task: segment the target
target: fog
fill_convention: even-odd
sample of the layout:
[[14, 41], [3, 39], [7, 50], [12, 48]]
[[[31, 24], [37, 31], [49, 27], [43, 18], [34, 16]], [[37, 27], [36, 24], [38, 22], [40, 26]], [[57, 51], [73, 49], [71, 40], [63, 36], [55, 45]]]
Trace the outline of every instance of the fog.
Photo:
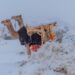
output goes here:
[[75, 8], [74, 10], [75, 4], [75, 0], [0, 0], [0, 20], [7, 18], [9, 18], [10, 20], [11, 16], [16, 15], [22, 14], [24, 22], [27, 23], [30, 21], [37, 22], [39, 22], [41, 20], [46, 21], [44, 20], [51, 19], [55, 19], [63, 21], [69, 24], [69, 25], [73, 25], [73, 27], [75, 23], [74, 19], [75, 21]]

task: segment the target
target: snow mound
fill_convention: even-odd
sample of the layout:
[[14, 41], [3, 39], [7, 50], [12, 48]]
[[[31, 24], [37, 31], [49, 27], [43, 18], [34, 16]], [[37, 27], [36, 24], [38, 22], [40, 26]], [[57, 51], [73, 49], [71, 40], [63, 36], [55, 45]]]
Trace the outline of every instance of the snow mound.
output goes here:
[[22, 70], [22, 75], [26, 75], [24, 74], [29, 75], [75, 75], [75, 53], [74, 55], [75, 51], [74, 48], [75, 50], [75, 36], [74, 34], [70, 34], [69, 35], [70, 31], [67, 31], [64, 35], [62, 42], [62, 47], [59, 48], [58, 45], [59, 45], [58, 42], [54, 41], [55, 42], [48, 42], [41, 47], [38, 51], [39, 52], [33, 52], [31, 56], [31, 58], [26, 60], [28, 62], [26, 63], [19, 67], [23, 68], [22, 69], [21, 72]]
[[63, 35], [61, 47], [59, 47], [59, 45], [58, 41], [55, 40], [54, 42], [50, 42], [50, 41], [47, 42], [43, 45], [41, 47], [38, 51], [39, 52], [32, 52], [32, 54], [30, 58], [27, 55], [25, 51], [26, 51], [26, 50], [25, 46], [23, 49], [22, 45], [21, 47], [19, 41], [17, 40], [13, 40], [15, 39], [9, 40], [10, 39], [3, 40], [5, 39], [1, 37], [0, 40], [0, 74], [5, 75], [75, 75], [75, 35], [74, 30], [69, 28], [65, 25], [61, 24], [63, 25], [58, 24], [58, 28], [55, 30], [56, 32], [59, 31], [64, 30], [64, 34]]

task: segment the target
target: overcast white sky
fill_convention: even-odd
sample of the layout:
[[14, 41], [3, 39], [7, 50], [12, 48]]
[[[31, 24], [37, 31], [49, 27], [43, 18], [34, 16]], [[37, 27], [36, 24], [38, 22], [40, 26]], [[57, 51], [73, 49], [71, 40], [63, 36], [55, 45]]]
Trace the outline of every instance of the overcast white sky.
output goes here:
[[75, 8], [74, 10], [75, 6], [75, 0], [0, 0], [0, 20], [4, 19], [5, 18], [9, 18], [14, 15], [22, 14], [23, 16], [24, 21], [35, 20], [33, 19], [38, 20], [51, 18], [55, 18], [60, 19], [72, 25], [73, 24], [75, 24]]

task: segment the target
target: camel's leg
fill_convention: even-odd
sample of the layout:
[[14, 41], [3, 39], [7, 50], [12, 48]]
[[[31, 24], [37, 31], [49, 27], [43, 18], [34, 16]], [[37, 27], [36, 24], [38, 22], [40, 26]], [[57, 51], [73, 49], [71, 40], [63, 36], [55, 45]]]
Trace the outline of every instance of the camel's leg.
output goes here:
[[31, 51], [29, 45], [29, 44], [24, 45], [26, 46], [27, 50], [27, 54], [30, 55], [31, 55]]
[[41, 26], [41, 31], [42, 43], [43, 45], [46, 41], [46, 33], [43, 26]]

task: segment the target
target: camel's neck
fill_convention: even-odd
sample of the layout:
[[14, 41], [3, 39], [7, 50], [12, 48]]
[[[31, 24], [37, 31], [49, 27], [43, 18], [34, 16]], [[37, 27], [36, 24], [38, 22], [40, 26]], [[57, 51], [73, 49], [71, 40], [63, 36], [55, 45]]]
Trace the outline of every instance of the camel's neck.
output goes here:
[[17, 21], [20, 28], [24, 26], [24, 24], [22, 18], [21, 18], [18, 20]]

